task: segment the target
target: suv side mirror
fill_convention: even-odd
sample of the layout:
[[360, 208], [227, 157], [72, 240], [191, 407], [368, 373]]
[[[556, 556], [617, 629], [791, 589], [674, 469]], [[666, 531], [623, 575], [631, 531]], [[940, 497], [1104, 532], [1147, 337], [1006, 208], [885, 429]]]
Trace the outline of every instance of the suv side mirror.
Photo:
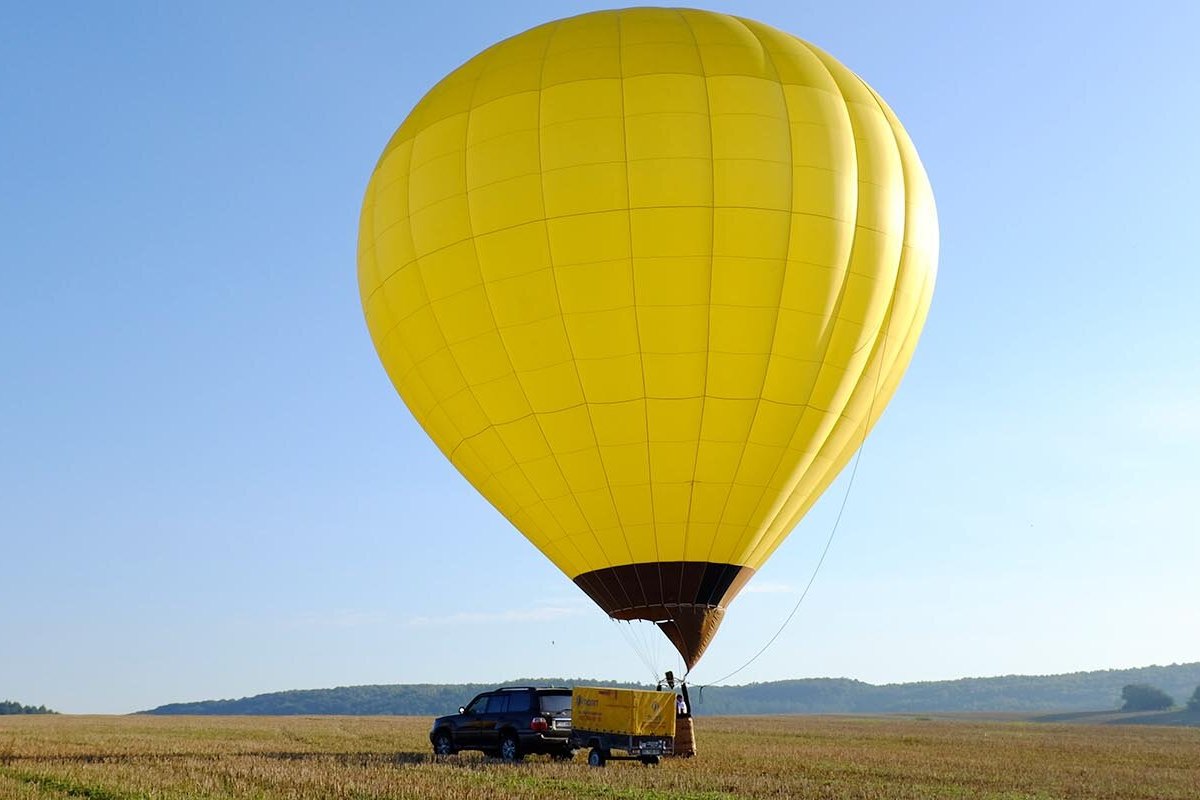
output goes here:
[[460, 705], [459, 709], [459, 713], [461, 714], [465, 714], [467, 712], [466, 711], [465, 707], [461, 707]]

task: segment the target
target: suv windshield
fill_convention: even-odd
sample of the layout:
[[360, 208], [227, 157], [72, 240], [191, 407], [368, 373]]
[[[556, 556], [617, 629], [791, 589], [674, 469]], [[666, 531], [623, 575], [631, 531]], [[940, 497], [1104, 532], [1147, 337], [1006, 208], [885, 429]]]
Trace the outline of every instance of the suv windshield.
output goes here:
[[570, 692], [561, 694], [542, 694], [539, 699], [541, 711], [545, 714], [555, 715], [570, 714], [572, 699]]

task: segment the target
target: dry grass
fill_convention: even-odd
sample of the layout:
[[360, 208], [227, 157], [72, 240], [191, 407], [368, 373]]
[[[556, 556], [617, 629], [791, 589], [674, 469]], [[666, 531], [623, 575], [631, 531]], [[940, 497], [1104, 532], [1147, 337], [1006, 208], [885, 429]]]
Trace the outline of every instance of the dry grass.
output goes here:
[[700, 757], [648, 768], [632, 763], [615, 763], [601, 770], [587, 768], [581, 756], [569, 765], [534, 757], [515, 767], [466, 754], [438, 761], [429, 754], [426, 718], [57, 717], [0, 717], [0, 798], [88, 798], [95, 800], [195, 798], [316, 799], [420, 798], [424, 800], [483, 798], [573, 798], [725, 800], [731, 798], [982, 798], [1012, 800], [1056, 798], [1190, 800], [1200, 797], [1200, 729], [1063, 725], [908, 718], [768, 717], [752, 718], [701, 718], [697, 723]]

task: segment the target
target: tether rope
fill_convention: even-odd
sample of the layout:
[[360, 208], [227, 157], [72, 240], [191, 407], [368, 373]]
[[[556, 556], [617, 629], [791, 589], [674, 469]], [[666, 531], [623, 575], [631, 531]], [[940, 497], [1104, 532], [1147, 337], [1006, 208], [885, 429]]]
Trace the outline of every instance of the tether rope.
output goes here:
[[[739, 667], [726, 675], [707, 684], [697, 686], [702, 692], [705, 687], [721, 683], [737, 674], [752, 664], [777, 640], [796, 614], [812, 586], [827, 556], [843, 516], [861, 457], [863, 448], [860, 443], [855, 459], [844, 496], [832, 529], [819, 558], [799, 598], [788, 615], [778, 629], [762, 647], [752, 657]], [[689, 673], [684, 675], [684, 682], [687, 678]]]
[[[748, 660], [736, 669], [722, 677], [702, 685], [697, 685], [702, 700], [703, 689], [723, 682], [744, 670], [758, 659], [779, 637], [794, 617], [807, 596], [830, 550], [844, 514], [870, 429], [880, 385], [886, 362], [886, 349], [894, 316], [894, 307], [888, 309], [887, 328], [884, 332], [878, 369], [867, 416], [864, 421], [862, 438], [857, 449], [845, 492], [832, 528], [821, 554], [800, 596], [790, 612], [778, 629], [762, 647]], [[682, 679], [686, 683], [690, 670]]]

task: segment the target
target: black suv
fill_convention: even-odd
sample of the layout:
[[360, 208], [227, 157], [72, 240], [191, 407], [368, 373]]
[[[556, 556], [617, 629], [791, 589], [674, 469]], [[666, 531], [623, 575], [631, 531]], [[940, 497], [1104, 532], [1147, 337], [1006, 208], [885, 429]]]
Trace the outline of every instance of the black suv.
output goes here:
[[430, 734], [434, 752], [440, 755], [450, 755], [462, 750], [479, 750], [512, 762], [528, 754], [548, 754], [556, 758], [569, 759], [573, 754], [569, 741], [571, 730], [571, 689], [557, 687], [502, 687], [477, 696], [457, 714], [435, 718]]

